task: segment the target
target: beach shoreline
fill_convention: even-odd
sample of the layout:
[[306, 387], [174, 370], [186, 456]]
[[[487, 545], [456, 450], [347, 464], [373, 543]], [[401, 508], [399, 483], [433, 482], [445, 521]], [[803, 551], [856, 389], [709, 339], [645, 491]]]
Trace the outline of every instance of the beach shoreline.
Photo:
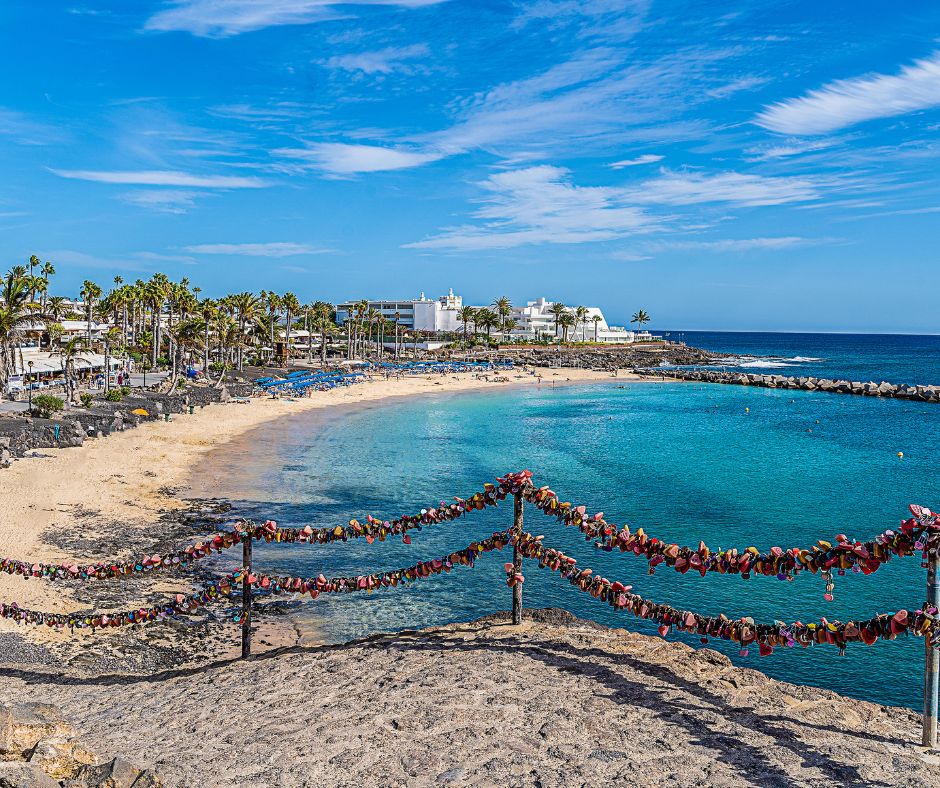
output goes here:
[[[384, 406], [399, 399], [420, 396], [495, 391], [518, 387], [589, 383], [646, 382], [637, 375], [566, 368], [540, 371], [541, 379], [515, 370], [505, 382], [495, 382], [476, 375], [416, 376], [367, 382], [298, 399], [253, 398], [248, 404], [233, 402], [210, 405], [190, 415], [176, 415], [169, 421], [155, 421], [72, 448], [44, 450], [41, 456], [24, 458], [4, 471], [6, 516], [0, 523], [0, 555], [20, 560], [54, 562], [94, 562], [130, 558], [192, 543], [215, 528], [194, 529], [182, 524], [194, 499], [232, 497], [237, 491], [224, 488], [225, 469], [213, 463], [212, 455], [227, 447], [248, 447], [252, 431], [290, 422], [290, 416], [318, 412], [340, 416], [349, 407]], [[45, 581], [0, 573], [0, 601], [51, 612], [124, 608], [157, 603], [168, 594], [190, 591], [196, 578], [190, 574], [143, 576], [120, 581], [121, 593], [116, 595], [106, 581], [93, 581], [78, 589], [74, 583]], [[52, 659], [67, 656], [96, 642], [116, 640], [111, 632], [94, 636], [57, 631], [46, 627], [22, 627], [5, 618], [0, 621], [0, 637], [18, 637], [52, 650]], [[279, 647], [299, 635], [284, 616], [284, 626], [269, 622], [266, 640]], [[225, 649], [236, 641], [228, 634], [213, 639], [213, 647]], [[136, 652], [144, 651], [146, 627]], [[93, 605], [95, 598], [107, 599], [105, 605]], [[198, 659], [200, 651], [186, 656]]]

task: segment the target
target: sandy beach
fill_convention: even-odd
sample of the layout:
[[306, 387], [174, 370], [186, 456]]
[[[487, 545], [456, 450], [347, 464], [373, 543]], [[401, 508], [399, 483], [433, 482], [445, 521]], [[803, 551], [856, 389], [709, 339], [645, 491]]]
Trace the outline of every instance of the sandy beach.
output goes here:
[[[169, 543], [184, 544], [193, 541], [192, 533], [184, 540], [160, 527], [160, 515], [184, 508], [189, 495], [212, 495], [224, 479], [224, 467], [209, 473], [210, 464], [202, 464], [209, 453], [264, 424], [294, 414], [409, 396], [465, 391], [491, 391], [508, 386], [543, 385], [615, 380], [610, 374], [583, 370], [542, 370], [542, 381], [521, 372], [510, 373], [508, 382], [491, 382], [469, 374], [368, 381], [351, 387], [322, 392], [298, 400], [257, 398], [246, 404], [232, 402], [211, 405], [190, 415], [175, 415], [171, 421], [146, 422], [138, 428], [85, 443], [81, 448], [43, 450], [43, 456], [23, 459], [2, 472], [4, 517], [0, 523], [0, 555], [31, 561], [102, 560], [135, 557]], [[53, 583], [0, 574], [0, 599], [36, 609], [60, 612], [91, 609], [97, 591], [107, 591], [107, 581], [85, 584], [80, 600], [68, 583]], [[126, 599], [132, 606], [157, 594], [187, 590], [192, 581], [163, 574], [155, 582], [123, 584]], [[71, 636], [44, 628], [21, 628], [9, 620], [0, 620], [0, 633], [16, 631], [37, 642], [67, 642]], [[636, 379], [622, 372], [616, 380]]]

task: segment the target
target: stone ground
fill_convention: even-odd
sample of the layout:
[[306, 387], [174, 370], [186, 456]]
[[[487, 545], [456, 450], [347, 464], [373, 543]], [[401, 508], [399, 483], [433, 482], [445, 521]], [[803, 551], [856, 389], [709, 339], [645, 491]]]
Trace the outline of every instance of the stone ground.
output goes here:
[[156, 772], [171, 786], [591, 786], [613, 784], [632, 786], [940, 786], [940, 758], [918, 749], [920, 718], [914, 712], [843, 698], [828, 691], [777, 682], [754, 670], [735, 667], [721, 654], [597, 625], [557, 610], [526, 611], [527, 623], [515, 628], [498, 615], [467, 624], [378, 636], [338, 646], [283, 648], [256, 655], [248, 661], [224, 661], [147, 676], [54, 674], [39, 666], [0, 670], [0, 702], [28, 699], [56, 704], [90, 748], [106, 757], [119, 752]]

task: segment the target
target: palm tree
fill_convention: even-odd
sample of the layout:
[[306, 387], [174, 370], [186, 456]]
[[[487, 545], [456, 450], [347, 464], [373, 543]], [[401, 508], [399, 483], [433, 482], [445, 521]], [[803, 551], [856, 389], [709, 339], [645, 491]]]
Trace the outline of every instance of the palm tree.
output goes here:
[[493, 301], [492, 305], [494, 308], [499, 319], [501, 329], [511, 314], [512, 306], [510, 299], [505, 296], [501, 296]]
[[215, 384], [217, 388], [221, 387], [231, 354], [235, 355], [240, 357], [240, 349], [244, 342], [244, 335], [236, 319], [229, 314], [223, 309], [218, 309], [212, 323], [212, 328], [216, 339], [220, 366], [219, 378]]
[[585, 333], [583, 329], [586, 328], [586, 324], [588, 315], [588, 311], [586, 307], [578, 305], [575, 310], [574, 316], [575, 318], [575, 324], [572, 339], [574, 340], [577, 330], [579, 324], [582, 325], [582, 341], [586, 341]]
[[288, 292], [280, 299], [285, 312], [285, 323], [286, 325], [285, 344], [287, 356], [287, 364], [289, 367], [291, 347], [291, 339], [290, 337], [292, 325], [292, 317], [296, 316], [301, 309], [301, 305], [295, 294]]
[[[261, 300], [249, 291], [232, 296], [232, 306], [237, 318], [237, 326], [243, 340], [249, 324], [258, 321]], [[235, 347], [237, 354], [237, 367], [240, 372], [243, 367], [243, 357], [244, 341], [239, 341], [236, 346], [230, 342], [229, 347]]]
[[464, 344], [469, 345], [469, 324], [475, 321], [477, 310], [471, 306], [463, 306], [459, 313], [458, 319], [463, 323], [464, 339]]
[[219, 311], [215, 302], [208, 298], [199, 302], [197, 309], [198, 318], [202, 321], [204, 333], [203, 350], [203, 373], [208, 376], [210, 333], [212, 322], [217, 316]]
[[150, 307], [152, 331], [151, 367], [156, 367], [161, 345], [162, 321], [162, 315], [164, 303], [169, 293], [170, 283], [167, 277], [161, 273], [157, 273], [152, 276], [150, 281], [143, 284], [145, 304]]
[[400, 325], [399, 323], [401, 315], [399, 311], [394, 312], [395, 332], [395, 346], [394, 359], [398, 360], [400, 356], [399, 343], [399, 331]]
[[650, 316], [642, 308], [636, 313], [634, 314], [631, 323], [636, 323], [641, 330], [643, 329], [643, 326], [651, 320]]
[[60, 296], [52, 296], [47, 303], [47, 312], [52, 319], [58, 322], [65, 311], [66, 299]]
[[482, 308], [477, 312], [475, 324], [485, 329], [488, 340], [490, 337], [491, 329], [499, 325], [499, 318], [497, 314], [488, 308]]
[[577, 321], [574, 315], [570, 312], [566, 312], [558, 318], [558, 322], [561, 326], [563, 331], [562, 341], [563, 343], [567, 342], [567, 337], [569, 328], [576, 327]]
[[115, 327], [108, 330], [103, 336], [104, 350], [104, 388], [106, 394], [110, 389], [110, 360], [112, 343], [120, 341], [120, 331]]
[[325, 366], [326, 362], [326, 344], [328, 334], [334, 333], [337, 329], [334, 319], [334, 308], [331, 303], [323, 301], [316, 301], [312, 306], [313, 317], [312, 326], [320, 332], [320, 346], [321, 366]]
[[554, 317], [555, 331], [555, 336], [557, 337], [559, 328], [560, 318], [567, 313], [567, 308], [562, 302], [553, 302], [549, 308], [549, 313]]
[[25, 337], [26, 332], [34, 326], [35, 321], [49, 322], [48, 318], [37, 310], [30, 300], [28, 280], [22, 276], [15, 276], [12, 270], [3, 281], [0, 290], [0, 399], [6, 391], [10, 374], [16, 373], [15, 355], [16, 347]]
[[85, 280], [82, 287], [80, 294], [85, 306], [87, 325], [87, 341], [89, 348], [92, 343], [92, 315], [95, 302], [102, 296], [102, 290], [98, 285], [89, 280]]
[[595, 344], [598, 340], [598, 327], [601, 320], [601, 315], [594, 315], [593, 319], [594, 325], [594, 338]]
[[66, 410], [71, 407], [77, 387], [72, 385], [75, 375], [74, 365], [76, 360], [89, 361], [80, 354], [86, 349], [84, 338], [76, 336], [71, 338], [64, 344], [59, 346], [52, 353], [59, 356], [63, 359], [66, 390], [65, 404]]
[[52, 262], [46, 261], [41, 265], [40, 272], [46, 283], [46, 287], [43, 293], [43, 297], [41, 305], [43, 312], [46, 308], [46, 294], [48, 290], [49, 277], [55, 274], [55, 268]]

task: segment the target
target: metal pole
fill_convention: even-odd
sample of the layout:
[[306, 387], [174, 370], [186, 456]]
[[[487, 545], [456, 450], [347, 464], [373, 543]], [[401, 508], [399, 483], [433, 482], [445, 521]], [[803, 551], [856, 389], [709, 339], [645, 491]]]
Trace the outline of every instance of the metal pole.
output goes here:
[[[522, 623], [522, 584], [515, 584], [513, 588], [512, 611], [512, 624], [518, 625]], [[523, 499], [521, 493], [514, 493], [514, 520], [513, 529], [517, 540], [522, 533], [523, 527]], [[515, 574], [521, 574], [522, 564], [522, 555], [517, 543], [515, 544], [513, 557], [514, 569]]]
[[[938, 741], [938, 689], [940, 689], [940, 648], [931, 645], [930, 638], [925, 638], [924, 707], [922, 745], [928, 748], [936, 750]], [[927, 604], [940, 609], [940, 570], [940, 558], [937, 547], [928, 551]]]
[[242, 659], [247, 658], [251, 652], [251, 587], [247, 576], [251, 573], [253, 534], [248, 528], [243, 538], [243, 562], [244, 572], [242, 594], [242, 607], [243, 619], [241, 631]]

